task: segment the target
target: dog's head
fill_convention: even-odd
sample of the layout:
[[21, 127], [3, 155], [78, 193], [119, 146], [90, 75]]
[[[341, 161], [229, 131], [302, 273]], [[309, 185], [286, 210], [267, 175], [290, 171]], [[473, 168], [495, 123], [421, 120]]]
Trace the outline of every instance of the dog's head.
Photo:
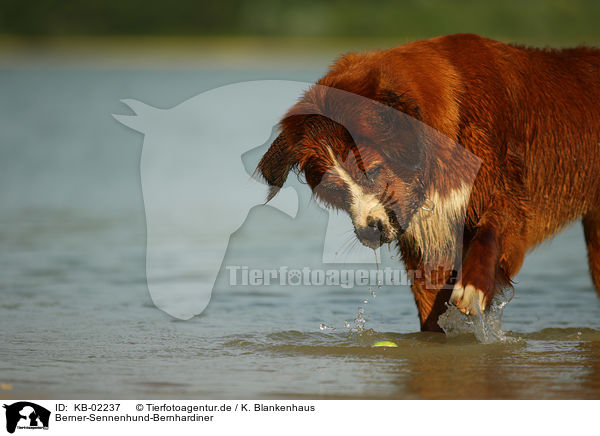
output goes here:
[[331, 207], [346, 211], [352, 219], [356, 235], [364, 245], [373, 248], [395, 240], [406, 228], [411, 218], [425, 200], [425, 186], [422, 179], [424, 153], [418, 107], [407, 93], [400, 94], [395, 90], [381, 88], [372, 77], [366, 77], [364, 82], [356, 80], [344, 83], [323, 80], [312, 87], [281, 121], [281, 132], [261, 160], [257, 169], [271, 187], [268, 199], [273, 197], [283, 185], [290, 171], [300, 171], [317, 197]]
[[[395, 240], [408, 229], [412, 219], [419, 210], [432, 207], [429, 197], [433, 192], [443, 194], [460, 182], [461, 174], [435, 170], [450, 161], [457, 162], [447, 137], [425, 124], [416, 97], [419, 93], [414, 91], [403, 77], [387, 74], [381, 71], [382, 62], [365, 63], [361, 58], [350, 56], [337, 63], [327, 75], [307, 91], [299, 102], [285, 115], [280, 124], [281, 132], [259, 163], [257, 170], [270, 185], [269, 199], [273, 197], [283, 185], [290, 171], [302, 173], [316, 196], [329, 206], [346, 211], [352, 219], [356, 235], [364, 245], [373, 248]], [[446, 108], [442, 107], [430, 119], [447, 119], [438, 114]], [[433, 186], [433, 178], [442, 189]]]

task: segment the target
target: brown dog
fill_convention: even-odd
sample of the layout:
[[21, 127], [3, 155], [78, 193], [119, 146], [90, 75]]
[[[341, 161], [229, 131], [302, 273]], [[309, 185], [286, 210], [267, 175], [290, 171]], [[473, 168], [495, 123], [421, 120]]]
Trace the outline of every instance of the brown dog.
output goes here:
[[[422, 330], [440, 330], [437, 321], [449, 301], [468, 314], [484, 310], [497, 290], [510, 286], [528, 251], [575, 220], [582, 217], [593, 283], [600, 294], [600, 50], [585, 48], [546, 50], [510, 45], [473, 35], [458, 34], [407, 44], [394, 49], [343, 56], [281, 121], [281, 132], [257, 167], [271, 187], [270, 199], [284, 183], [290, 170], [302, 171], [315, 194], [332, 206], [347, 211], [352, 219], [357, 237], [370, 248], [395, 241], [408, 270], [417, 271], [412, 285]], [[382, 115], [381, 106], [405, 113], [407, 118]], [[365, 97], [374, 104], [348, 102], [347, 94]]]

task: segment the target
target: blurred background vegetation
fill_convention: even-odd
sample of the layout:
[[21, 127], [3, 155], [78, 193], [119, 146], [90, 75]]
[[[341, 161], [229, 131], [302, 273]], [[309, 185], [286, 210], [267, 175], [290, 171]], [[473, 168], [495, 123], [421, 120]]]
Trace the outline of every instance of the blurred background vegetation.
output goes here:
[[76, 1], [53, 0], [2, 0], [0, 8], [0, 35], [32, 38], [117, 35], [126, 36], [199, 36], [353, 38], [383, 38], [416, 39], [457, 32], [472, 32], [500, 39], [518, 40], [530, 43], [558, 42], [575, 43], [595, 42], [600, 40], [600, 2], [593, 0], [493, 0], [489, 1], [467, 0], [446, 1], [438, 0], [371, 1], [365, 0], [306, 0], [295, 2], [279, 0], [223, 0], [217, 1], [195, 0], [88, 0]]
[[135, 67], [268, 68], [272, 65], [285, 64], [292, 68], [322, 68], [343, 52], [393, 47], [414, 40], [458, 32], [470, 32], [500, 40], [538, 46], [600, 45], [600, 0], [382, 0], [375, 2], [364, 0], [306, 0], [294, 2], [279, 0], [80, 0], [0, 0], [0, 67], [12, 68], [22, 64], [89, 65], [96, 69], [110, 66]]

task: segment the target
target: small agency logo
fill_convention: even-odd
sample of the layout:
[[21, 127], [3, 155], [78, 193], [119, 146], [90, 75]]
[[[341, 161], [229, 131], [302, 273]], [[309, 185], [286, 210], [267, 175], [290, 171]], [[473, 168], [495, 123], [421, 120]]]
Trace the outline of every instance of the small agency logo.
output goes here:
[[34, 403], [22, 401], [3, 406], [6, 410], [6, 429], [10, 434], [14, 433], [16, 429], [48, 429], [51, 412], [45, 408]]

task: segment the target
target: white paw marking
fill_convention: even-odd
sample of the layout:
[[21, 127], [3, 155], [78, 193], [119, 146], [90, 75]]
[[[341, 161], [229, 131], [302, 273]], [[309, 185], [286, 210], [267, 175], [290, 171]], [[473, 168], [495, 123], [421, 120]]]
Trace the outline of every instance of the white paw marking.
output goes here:
[[460, 311], [468, 315], [471, 314], [483, 313], [485, 309], [485, 295], [483, 291], [469, 284], [465, 288], [461, 283], [457, 283], [454, 288], [450, 298], [450, 303], [456, 305]]

